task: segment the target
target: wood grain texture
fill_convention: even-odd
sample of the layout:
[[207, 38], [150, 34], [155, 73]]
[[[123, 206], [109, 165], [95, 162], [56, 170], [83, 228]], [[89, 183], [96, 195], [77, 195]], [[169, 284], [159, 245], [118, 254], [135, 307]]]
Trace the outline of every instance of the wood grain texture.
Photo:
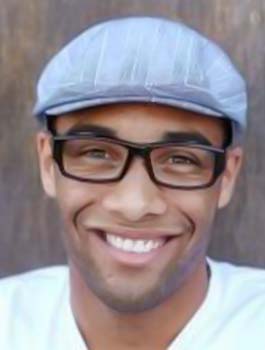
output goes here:
[[210, 251], [212, 256], [242, 263], [265, 267], [265, 208], [265, 145], [264, 141], [265, 97], [264, 81], [265, 75], [265, 2], [261, 0], [179, 0], [55, 0], [30, 0], [26, 2], [17, 0], [0, 0], [0, 71], [1, 75], [0, 90], [1, 111], [0, 152], [1, 165], [0, 174], [0, 220], [1, 224], [0, 245], [0, 276], [6, 275], [45, 265], [65, 262], [65, 256], [60, 237], [62, 229], [56, 205], [43, 194], [38, 173], [34, 135], [36, 124], [31, 115], [36, 81], [43, 65], [60, 47], [89, 25], [104, 19], [121, 15], [134, 15], [138, 14], [159, 15], [181, 20], [203, 32], [208, 36], [214, 39], [226, 49], [248, 80], [250, 100], [249, 115], [249, 130], [246, 141], [246, 152], [245, 163], [234, 199], [229, 207], [218, 215]]

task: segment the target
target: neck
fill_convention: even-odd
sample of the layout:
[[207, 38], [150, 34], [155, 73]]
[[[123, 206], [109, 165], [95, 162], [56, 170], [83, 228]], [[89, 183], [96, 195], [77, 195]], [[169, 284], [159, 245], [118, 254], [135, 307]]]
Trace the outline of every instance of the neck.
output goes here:
[[206, 296], [208, 285], [206, 262], [202, 261], [177, 291], [163, 303], [151, 310], [140, 313], [132, 314], [120, 313], [111, 309], [100, 301], [86, 285], [82, 277], [77, 269], [70, 265], [71, 302], [74, 315], [80, 331], [90, 350], [101, 350], [105, 349], [112, 350], [129, 350], [133, 349], [144, 350], [148, 349], [157, 350], [166, 349], [173, 340], [179, 334], [199, 308]]

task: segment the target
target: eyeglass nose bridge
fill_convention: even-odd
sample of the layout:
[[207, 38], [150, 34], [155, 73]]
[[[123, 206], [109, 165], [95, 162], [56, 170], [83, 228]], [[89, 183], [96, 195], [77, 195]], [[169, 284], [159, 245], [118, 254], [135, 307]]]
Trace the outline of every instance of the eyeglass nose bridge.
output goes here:
[[137, 147], [133, 146], [129, 146], [128, 149], [129, 153], [125, 164], [122, 172], [119, 178], [120, 181], [125, 175], [126, 175], [132, 164], [132, 163], [136, 157], [139, 157], [143, 159], [144, 167], [146, 170], [150, 178], [154, 183], [158, 183], [158, 182], [155, 177], [152, 165], [150, 154], [153, 149], [153, 148], [146, 146], [139, 146]]

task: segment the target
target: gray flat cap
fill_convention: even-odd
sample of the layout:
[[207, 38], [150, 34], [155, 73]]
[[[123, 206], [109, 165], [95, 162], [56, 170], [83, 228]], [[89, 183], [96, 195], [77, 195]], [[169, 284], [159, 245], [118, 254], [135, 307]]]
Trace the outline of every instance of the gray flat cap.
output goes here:
[[45, 69], [39, 80], [37, 102], [33, 113], [41, 119], [45, 115], [58, 115], [92, 106], [122, 102], [143, 102], [156, 103], [173, 106], [217, 117], [224, 116], [235, 122], [236, 126], [244, 129], [246, 125], [247, 97], [245, 82], [226, 54], [217, 45], [194, 30], [180, 23], [161, 18], [145, 17], [131, 17], [111, 20], [91, 27], [71, 42], [52, 59]]

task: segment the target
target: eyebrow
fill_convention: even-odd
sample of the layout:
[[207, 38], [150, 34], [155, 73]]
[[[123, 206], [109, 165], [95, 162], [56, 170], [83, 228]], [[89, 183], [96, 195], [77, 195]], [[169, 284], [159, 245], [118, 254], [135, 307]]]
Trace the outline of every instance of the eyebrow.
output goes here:
[[186, 132], [180, 131], [182, 132], [167, 132], [163, 134], [161, 141], [167, 142], [171, 142], [186, 143], [199, 144], [211, 146], [213, 145], [211, 141], [202, 134], [198, 132]]
[[[211, 146], [213, 145], [205, 136], [198, 132], [183, 132], [185, 131], [175, 132], [169, 131], [162, 134], [161, 140], [155, 142], [170, 142], [183, 143], [198, 144]], [[64, 133], [67, 135], [79, 135], [94, 134], [98, 136], [105, 137], [117, 138], [117, 132], [110, 128], [102, 126], [97, 125], [85, 124], [76, 124], [70, 128]]]
[[112, 129], [110, 128], [97, 125], [85, 124], [77, 124], [68, 129], [65, 133], [67, 135], [79, 135], [92, 133], [98, 136], [107, 137], [117, 137], [117, 133]]

